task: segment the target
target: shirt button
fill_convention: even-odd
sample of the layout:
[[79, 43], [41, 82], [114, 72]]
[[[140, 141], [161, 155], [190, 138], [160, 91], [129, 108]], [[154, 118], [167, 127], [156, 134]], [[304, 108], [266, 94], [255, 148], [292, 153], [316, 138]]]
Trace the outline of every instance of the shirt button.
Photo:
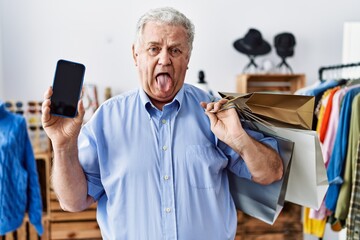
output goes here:
[[169, 180], [169, 176], [167, 175], [165, 175], [164, 178], [164, 180]]
[[168, 148], [165, 144], [162, 149], [163, 149], [165, 152]]
[[162, 119], [162, 123], [165, 124], [168, 122], [164, 119]]
[[165, 209], [166, 213], [170, 213], [171, 212], [171, 208], [167, 208]]

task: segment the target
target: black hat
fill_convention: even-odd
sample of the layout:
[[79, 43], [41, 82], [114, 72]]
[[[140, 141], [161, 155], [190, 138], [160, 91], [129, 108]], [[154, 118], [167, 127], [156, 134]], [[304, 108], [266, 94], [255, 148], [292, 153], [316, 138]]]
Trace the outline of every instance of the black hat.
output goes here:
[[263, 39], [261, 34], [258, 30], [251, 28], [247, 33], [244, 38], [239, 39], [235, 41], [233, 45], [234, 45], [235, 49], [242, 53], [249, 55], [263, 55], [268, 53], [272, 50], [270, 44]]
[[274, 40], [274, 44], [276, 49], [277, 54], [281, 57], [288, 57], [293, 56], [294, 52], [294, 47], [296, 43], [294, 35], [290, 33], [284, 32], [285, 33], [281, 33], [275, 36]]

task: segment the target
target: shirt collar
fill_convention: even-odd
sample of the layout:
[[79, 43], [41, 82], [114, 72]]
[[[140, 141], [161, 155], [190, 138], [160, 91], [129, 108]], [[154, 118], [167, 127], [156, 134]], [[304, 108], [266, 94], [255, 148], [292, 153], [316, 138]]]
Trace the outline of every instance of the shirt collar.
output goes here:
[[[139, 93], [142, 104], [147, 111], [149, 115], [149, 118], [151, 118], [153, 114], [151, 113], [154, 112], [150, 109], [156, 109], [156, 108], [151, 102], [148, 96], [142, 88], [140, 88], [139, 91]], [[179, 91], [171, 102], [166, 104], [164, 107], [171, 105], [176, 105], [177, 111], [179, 111], [181, 107], [182, 102], [184, 97], [184, 85]]]

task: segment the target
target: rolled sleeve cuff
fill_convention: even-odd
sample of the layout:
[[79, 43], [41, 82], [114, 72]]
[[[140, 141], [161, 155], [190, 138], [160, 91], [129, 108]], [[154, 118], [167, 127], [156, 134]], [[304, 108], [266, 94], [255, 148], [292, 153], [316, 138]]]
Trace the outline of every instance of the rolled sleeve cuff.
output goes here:
[[101, 196], [104, 192], [104, 191], [103, 187], [97, 185], [93, 183], [88, 180], [87, 183], [88, 191], [88, 195], [89, 195], [95, 199], [96, 202]]
[[[220, 148], [225, 149], [227, 149], [226, 153], [232, 157], [229, 158], [235, 159], [237, 160], [233, 161], [234, 165], [230, 165], [230, 170], [240, 177], [246, 178], [250, 180], [252, 179], [252, 176], [244, 160], [235, 151], [230, 148], [225, 148], [223, 142], [219, 142]], [[250, 136], [256, 140], [270, 147], [279, 153], [278, 144], [275, 138], [271, 137], [264, 136], [264, 134], [260, 132], [254, 131], [249, 129], [245, 129], [245, 130], [249, 136]]]
[[275, 139], [271, 137], [266, 137], [259, 141], [260, 142], [270, 147], [278, 153], [279, 153], [278, 145], [276, 139]]

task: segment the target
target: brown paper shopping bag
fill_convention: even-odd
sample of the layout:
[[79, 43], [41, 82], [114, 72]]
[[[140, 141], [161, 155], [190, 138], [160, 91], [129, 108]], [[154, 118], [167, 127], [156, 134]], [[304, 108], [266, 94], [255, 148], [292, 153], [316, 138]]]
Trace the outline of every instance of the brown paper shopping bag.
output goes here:
[[[249, 112], [261, 118], [271, 124], [280, 127], [289, 127], [303, 129], [311, 129], [312, 127], [314, 106], [315, 100], [313, 96], [306, 96], [282, 94], [260, 93], [255, 93], [257, 92], [247, 94], [229, 93], [219, 92], [222, 97], [230, 99], [228, 105], [235, 105], [246, 114]], [[227, 104], [222, 107], [226, 108]]]
[[293, 148], [294, 144], [293, 142], [279, 137], [273, 136], [277, 139], [280, 155], [283, 161], [284, 169], [284, 173], [282, 179], [269, 185], [262, 185], [254, 182], [247, 179], [241, 178], [229, 171], [228, 174], [230, 189], [231, 194], [237, 209], [245, 213], [269, 224], [273, 224], [283, 208], [287, 186]]
[[294, 146], [287, 188], [285, 198], [285, 200], [291, 202], [307, 207], [315, 209], [319, 209], [328, 188], [328, 181], [325, 164], [324, 163], [319, 140], [317, 133], [311, 130], [305, 130], [266, 126], [256, 123], [254, 123], [260, 131], [270, 131], [273, 135], [282, 137], [290, 140], [294, 142]]

